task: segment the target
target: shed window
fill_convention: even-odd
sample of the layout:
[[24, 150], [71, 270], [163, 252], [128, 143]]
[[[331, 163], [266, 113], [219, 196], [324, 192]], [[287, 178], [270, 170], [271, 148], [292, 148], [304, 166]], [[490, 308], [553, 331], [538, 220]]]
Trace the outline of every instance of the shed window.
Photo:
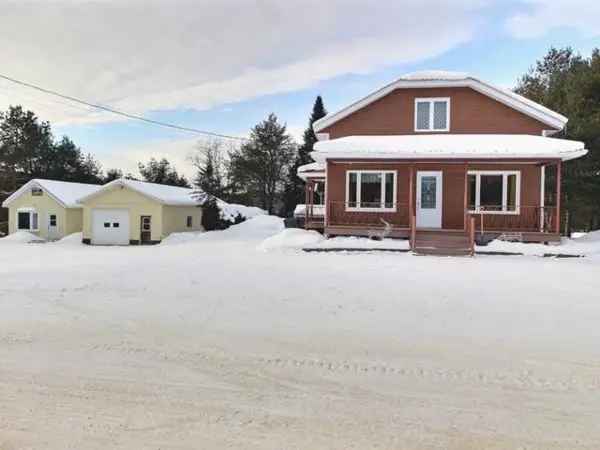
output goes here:
[[49, 226], [52, 227], [56, 227], [57, 225], [57, 217], [55, 214], [51, 214], [50, 216], [49, 214]]
[[20, 230], [34, 231], [38, 231], [39, 227], [38, 218], [38, 212], [31, 210], [26, 211], [17, 211], [17, 229]]
[[31, 190], [31, 195], [34, 196], [41, 196], [43, 195], [43, 191], [42, 189], [37, 187], [33, 187]]
[[520, 198], [520, 171], [470, 171], [468, 175], [468, 188], [469, 210], [480, 213], [519, 214]]
[[419, 132], [430, 131], [439, 131], [437, 132], [449, 131], [450, 113], [450, 98], [417, 98], [415, 101], [415, 131]]
[[193, 227], [192, 226], [192, 216], [187, 216], [186, 221], [186, 226], [189, 228]]
[[346, 210], [372, 210], [379, 211], [381, 210], [394, 211], [396, 206], [396, 171], [388, 171], [367, 170], [363, 171], [348, 171], [346, 182]]

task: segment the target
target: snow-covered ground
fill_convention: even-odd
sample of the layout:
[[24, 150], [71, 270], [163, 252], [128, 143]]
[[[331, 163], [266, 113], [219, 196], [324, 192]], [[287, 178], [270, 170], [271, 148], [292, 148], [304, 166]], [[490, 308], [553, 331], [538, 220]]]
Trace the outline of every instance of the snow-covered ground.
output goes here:
[[414, 257], [409, 253], [307, 253], [279, 244], [305, 237], [271, 238], [282, 231], [282, 220], [261, 215], [225, 231], [174, 236], [154, 247], [91, 247], [78, 244], [77, 236], [50, 244], [30, 244], [0, 238], [0, 449], [314, 449], [597, 449], [600, 438], [600, 253], [577, 259], [547, 259], [530, 256], [484, 256], [473, 258]]

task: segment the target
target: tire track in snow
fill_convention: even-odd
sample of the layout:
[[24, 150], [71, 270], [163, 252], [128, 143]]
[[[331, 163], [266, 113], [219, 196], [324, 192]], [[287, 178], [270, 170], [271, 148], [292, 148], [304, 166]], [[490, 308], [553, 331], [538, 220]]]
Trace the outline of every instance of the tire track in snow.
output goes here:
[[455, 368], [393, 365], [378, 363], [373, 364], [361, 361], [280, 357], [276, 356], [272, 357], [259, 356], [253, 357], [236, 355], [220, 352], [206, 352], [166, 351], [133, 345], [126, 342], [113, 345], [97, 345], [92, 347], [92, 351], [103, 351], [133, 354], [175, 363], [192, 364], [200, 362], [220, 367], [227, 364], [273, 370], [304, 370], [329, 375], [338, 375], [400, 377], [458, 383], [465, 383], [489, 386], [503, 386], [517, 389], [534, 390], [549, 392], [581, 392], [600, 391], [600, 374], [588, 381], [577, 377], [553, 378], [539, 375], [530, 369], [495, 371], [484, 371], [471, 368]]

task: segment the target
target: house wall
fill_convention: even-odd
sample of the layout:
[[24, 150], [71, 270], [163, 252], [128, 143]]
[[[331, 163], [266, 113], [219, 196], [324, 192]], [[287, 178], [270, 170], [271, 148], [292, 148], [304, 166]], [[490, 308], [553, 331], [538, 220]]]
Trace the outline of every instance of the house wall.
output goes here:
[[[202, 208], [193, 206], [163, 206], [163, 221], [162, 219], [163, 227], [162, 236], [163, 238], [174, 232], [195, 231], [203, 231], [204, 229], [202, 225]], [[192, 228], [187, 228], [187, 217], [192, 215]]]
[[[344, 206], [346, 191], [346, 171], [351, 170], [397, 170], [397, 211], [393, 213], [372, 213], [378, 216], [384, 216], [389, 221], [397, 226], [409, 226], [410, 162], [394, 162], [384, 163], [375, 161], [371, 162], [335, 162], [329, 161], [327, 169], [328, 176], [327, 189], [327, 201], [330, 207], [337, 207], [339, 212]], [[443, 177], [442, 229], [462, 229], [464, 225], [465, 171], [465, 163], [449, 163], [445, 162], [433, 163], [414, 163], [413, 203], [416, 199], [416, 172], [420, 170], [425, 171], [442, 171]], [[539, 164], [505, 163], [468, 163], [468, 170], [517, 170], [521, 172], [521, 190], [520, 205], [529, 207], [540, 206], [540, 198], [541, 168]], [[349, 217], [353, 214], [370, 214], [362, 212], [358, 213], [348, 212], [345, 217]], [[522, 207], [522, 214], [526, 213], [526, 209]]]
[[414, 121], [415, 97], [450, 97], [450, 131], [444, 133], [467, 134], [524, 134], [541, 135], [542, 131], [551, 127], [468, 87], [460, 88], [426, 88], [398, 89], [318, 132], [329, 134], [330, 139], [353, 135], [384, 135], [415, 134]]
[[151, 216], [151, 239], [154, 241], [160, 241], [163, 235], [162, 230], [163, 214], [162, 210], [163, 206], [159, 203], [128, 188], [123, 186], [115, 186], [115, 188], [100, 193], [84, 202], [83, 215], [83, 239], [92, 239], [92, 209], [97, 208], [103, 208], [108, 209], [112, 208], [125, 209], [129, 210], [130, 232], [130, 240], [135, 241], [139, 241], [141, 232], [141, 216], [146, 215]]
[[[79, 208], [73, 208], [69, 209], [70, 213], [68, 214], [66, 209], [49, 195], [45, 190], [41, 196], [31, 196], [31, 190], [28, 190], [9, 204], [9, 233], [13, 233], [17, 231], [17, 211], [21, 208], [34, 208], [38, 213], [38, 227], [39, 231], [33, 233], [45, 239], [49, 238], [48, 237], [49, 214], [56, 214], [58, 223], [58, 237], [62, 237], [69, 233], [81, 231], [81, 228], [76, 228], [77, 220], [77, 216], [81, 217], [83, 211]], [[74, 220], [75, 231], [70, 230], [74, 227], [69, 225], [69, 220]]]

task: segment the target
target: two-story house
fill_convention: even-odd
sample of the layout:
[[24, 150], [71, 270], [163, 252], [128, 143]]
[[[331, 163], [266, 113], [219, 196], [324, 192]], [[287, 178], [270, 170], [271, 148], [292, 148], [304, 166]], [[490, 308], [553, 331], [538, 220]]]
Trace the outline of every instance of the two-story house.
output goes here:
[[[420, 253], [472, 254], [475, 239], [485, 240], [500, 236], [530, 242], [559, 241], [562, 162], [587, 154], [583, 143], [549, 137], [566, 127], [567, 118], [513, 92], [499, 88], [462, 73], [440, 72], [420, 72], [405, 76], [350, 105], [315, 122], [313, 128], [319, 139], [311, 154], [315, 162], [299, 169], [298, 175], [307, 181], [306, 227], [323, 229], [326, 235], [346, 235], [367, 236], [382, 228], [389, 237], [409, 238], [413, 250]], [[324, 185], [324, 205], [319, 208], [312, 204], [314, 187]]]

